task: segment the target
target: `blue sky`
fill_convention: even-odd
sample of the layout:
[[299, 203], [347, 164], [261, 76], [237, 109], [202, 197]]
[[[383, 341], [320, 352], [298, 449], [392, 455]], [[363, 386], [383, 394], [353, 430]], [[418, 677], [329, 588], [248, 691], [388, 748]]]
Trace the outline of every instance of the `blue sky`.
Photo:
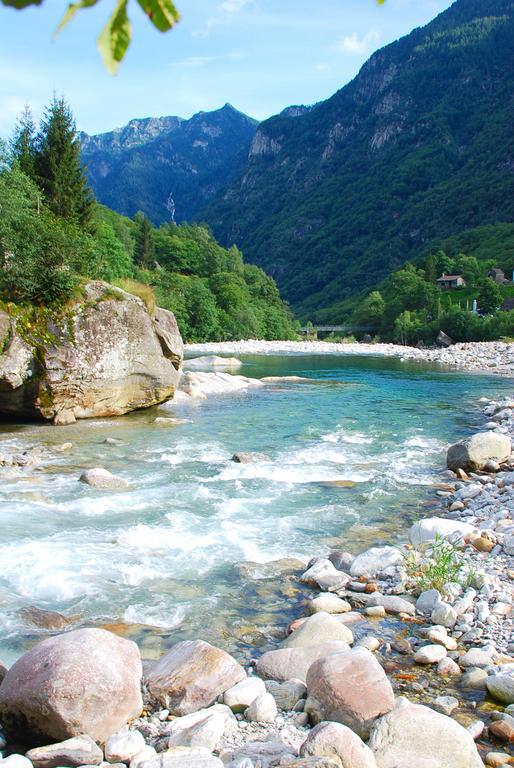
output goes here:
[[451, 5], [451, 0], [388, 0], [381, 7], [373, 0], [176, 0], [183, 19], [176, 29], [163, 35], [153, 29], [133, 0], [129, 4], [134, 40], [117, 76], [110, 76], [103, 68], [94, 42], [113, 5], [112, 0], [101, 0], [95, 8], [81, 11], [54, 42], [53, 32], [63, 12], [66, 0], [44, 0], [43, 5], [19, 12], [0, 5], [0, 136], [8, 136], [23, 105], [29, 103], [37, 118], [54, 91], [65, 96], [72, 106], [79, 128], [93, 134], [125, 124], [132, 117], [175, 115], [187, 117], [198, 111], [215, 109], [227, 102], [261, 120], [292, 104], [311, 103], [324, 99], [350, 80], [373, 51], [420, 26]]

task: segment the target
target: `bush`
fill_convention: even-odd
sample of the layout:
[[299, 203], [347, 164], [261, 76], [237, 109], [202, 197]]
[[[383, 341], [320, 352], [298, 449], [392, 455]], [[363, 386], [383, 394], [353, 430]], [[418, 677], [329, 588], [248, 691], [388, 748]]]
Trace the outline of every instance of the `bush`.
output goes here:
[[144, 303], [148, 310], [149, 314], [153, 317], [155, 312], [156, 304], [155, 292], [151, 286], [132, 279], [118, 279], [113, 281], [113, 285], [120, 288], [125, 291], [140, 298]]

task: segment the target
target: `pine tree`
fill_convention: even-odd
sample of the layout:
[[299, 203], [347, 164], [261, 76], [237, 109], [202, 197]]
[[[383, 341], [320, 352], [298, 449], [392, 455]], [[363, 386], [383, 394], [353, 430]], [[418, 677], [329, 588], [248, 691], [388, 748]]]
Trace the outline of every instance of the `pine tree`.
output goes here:
[[138, 225], [136, 236], [134, 256], [134, 261], [137, 266], [144, 268], [152, 268], [154, 265], [154, 260], [152, 252], [151, 235], [151, 225], [149, 221], [142, 212], [138, 212], [134, 217], [134, 219]]
[[36, 158], [36, 170], [39, 182], [45, 194], [46, 202], [55, 215], [69, 220], [82, 226], [88, 223], [92, 212], [93, 196], [88, 186], [80, 155], [80, 144], [77, 136], [75, 123], [71, 110], [62, 98], [54, 97], [41, 124], [38, 140], [38, 150]]
[[36, 174], [35, 170], [36, 154], [36, 128], [30, 107], [26, 105], [18, 120], [12, 137], [10, 141], [10, 147], [13, 159], [18, 165], [19, 169], [33, 180], [35, 180]]

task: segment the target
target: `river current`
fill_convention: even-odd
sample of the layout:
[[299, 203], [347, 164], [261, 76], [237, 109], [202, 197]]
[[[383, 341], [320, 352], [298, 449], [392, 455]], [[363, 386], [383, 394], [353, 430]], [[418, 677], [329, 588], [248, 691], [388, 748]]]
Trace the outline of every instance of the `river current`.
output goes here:
[[[305, 560], [336, 547], [356, 552], [376, 543], [390, 542], [421, 514], [427, 514], [436, 497], [432, 485], [441, 480], [446, 446], [479, 425], [478, 399], [511, 393], [512, 380], [443, 370], [418, 363], [367, 356], [247, 356], [239, 373], [252, 377], [297, 375], [313, 379], [312, 383], [278, 382], [269, 386], [144, 411], [121, 418], [82, 422], [64, 429], [43, 425], [3, 425], [0, 430], [0, 453], [6, 454], [42, 446], [41, 458], [33, 467], [0, 469], [0, 658], [9, 663], [48, 631], [34, 626], [20, 610], [30, 605], [71, 616], [73, 626], [88, 624], [111, 627], [138, 641], [144, 657], [153, 658], [179, 639], [201, 637], [229, 649], [252, 653], [256, 647], [270, 644], [292, 615], [297, 615], [304, 595], [285, 567], [270, 571], [258, 564], [287, 557]], [[129, 492], [97, 491], [77, 481], [83, 468], [102, 466], [132, 482]], [[239, 466], [230, 460], [235, 451], [262, 451], [272, 461]], [[173, 415], [185, 421], [175, 425], [153, 423], [156, 416]], [[60, 453], [57, 448], [69, 440], [73, 447]], [[106, 437], [118, 437], [120, 444], [106, 445]]]

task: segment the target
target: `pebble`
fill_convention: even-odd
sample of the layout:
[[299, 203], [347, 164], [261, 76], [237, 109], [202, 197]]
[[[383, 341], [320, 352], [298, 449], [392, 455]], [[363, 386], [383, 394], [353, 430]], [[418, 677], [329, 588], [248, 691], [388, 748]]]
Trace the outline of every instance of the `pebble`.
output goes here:
[[449, 696], [439, 696], [433, 701], [432, 706], [435, 710], [443, 714], [449, 716], [459, 707], [459, 703], [457, 699], [453, 697]]
[[274, 698], [269, 692], [261, 695], [256, 699], [252, 703], [245, 711], [245, 718], [251, 722], [262, 722], [273, 723], [277, 715], [277, 706]]
[[414, 654], [414, 661], [418, 664], [422, 664], [422, 665], [439, 663], [447, 654], [446, 648], [438, 644], [434, 644], [432, 645], [428, 645], [421, 648]]

